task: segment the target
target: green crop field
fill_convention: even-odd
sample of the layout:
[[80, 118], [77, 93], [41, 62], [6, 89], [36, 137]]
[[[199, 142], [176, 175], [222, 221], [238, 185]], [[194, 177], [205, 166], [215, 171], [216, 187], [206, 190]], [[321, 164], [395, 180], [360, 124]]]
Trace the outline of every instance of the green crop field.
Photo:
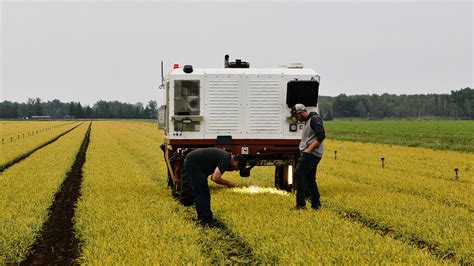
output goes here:
[[[236, 173], [225, 173], [225, 177], [236, 182], [237, 187], [230, 189], [210, 182], [213, 214], [226, 226], [222, 228], [201, 227], [195, 222], [195, 208], [182, 206], [173, 198], [167, 185], [167, 171], [160, 146], [163, 142], [163, 132], [151, 121], [81, 121], [23, 138], [22, 128], [13, 123], [3, 126], [17, 135], [17, 140], [1, 144], [2, 153], [11, 154], [0, 172], [0, 264], [65, 264], [50, 260], [44, 251], [59, 252], [75, 263], [96, 265], [225, 264], [413, 264], [431, 265], [474, 263], [474, 183], [473, 122], [467, 121], [326, 121], [328, 137], [325, 144], [325, 154], [318, 169], [318, 182], [323, 206], [321, 210], [291, 211], [295, 201], [294, 193], [274, 189], [274, 167], [254, 167], [249, 178], [242, 178]], [[379, 164], [382, 156], [385, 160], [384, 168]]]
[[327, 136], [332, 139], [365, 142], [382, 143], [400, 145], [414, 147], [423, 147], [444, 150], [452, 150], [459, 151], [474, 152], [474, 121], [464, 120], [439, 120], [435, 121], [429, 120], [393, 120], [375, 121], [353, 120], [343, 120], [341, 121], [325, 121], [325, 127], [327, 132]]

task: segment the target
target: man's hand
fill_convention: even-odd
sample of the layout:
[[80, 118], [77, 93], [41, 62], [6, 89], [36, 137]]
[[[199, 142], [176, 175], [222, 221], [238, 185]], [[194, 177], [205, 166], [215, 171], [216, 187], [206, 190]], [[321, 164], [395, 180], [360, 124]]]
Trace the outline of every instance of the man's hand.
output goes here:
[[317, 140], [313, 140], [315, 141], [309, 145], [305, 150], [302, 151], [306, 153], [311, 153], [320, 146], [321, 143]]
[[227, 187], [231, 188], [235, 187], [235, 182], [228, 180], [227, 183]]
[[214, 172], [211, 177], [211, 180], [216, 183], [222, 185], [224, 185], [230, 188], [235, 187], [235, 182], [228, 180], [222, 178], [222, 174], [217, 166]]

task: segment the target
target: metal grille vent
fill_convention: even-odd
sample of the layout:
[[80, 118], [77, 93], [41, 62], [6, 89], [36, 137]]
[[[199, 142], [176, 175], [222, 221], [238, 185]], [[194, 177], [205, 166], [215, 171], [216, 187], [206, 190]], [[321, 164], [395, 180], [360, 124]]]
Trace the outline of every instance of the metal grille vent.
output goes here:
[[248, 115], [249, 133], [282, 133], [280, 108], [281, 104], [280, 96], [279, 81], [271, 80], [251, 80], [249, 84], [249, 92]]
[[213, 81], [209, 81], [209, 87], [207, 102], [208, 109], [207, 110], [207, 118], [206, 129], [208, 132], [225, 133], [240, 132], [241, 130], [239, 117], [240, 111], [240, 95], [238, 86], [239, 82], [236, 80], [217, 80]]

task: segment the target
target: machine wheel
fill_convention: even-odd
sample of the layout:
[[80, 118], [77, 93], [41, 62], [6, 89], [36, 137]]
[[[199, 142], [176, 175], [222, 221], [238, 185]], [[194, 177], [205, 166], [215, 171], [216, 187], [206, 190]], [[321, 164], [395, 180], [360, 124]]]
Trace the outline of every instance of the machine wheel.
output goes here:
[[177, 199], [179, 199], [181, 194], [180, 190], [173, 184], [170, 188], [171, 192], [171, 196]]
[[288, 184], [288, 177], [287, 175], [289, 166], [276, 166], [275, 169], [275, 186], [276, 188], [290, 192], [292, 187], [292, 186]]

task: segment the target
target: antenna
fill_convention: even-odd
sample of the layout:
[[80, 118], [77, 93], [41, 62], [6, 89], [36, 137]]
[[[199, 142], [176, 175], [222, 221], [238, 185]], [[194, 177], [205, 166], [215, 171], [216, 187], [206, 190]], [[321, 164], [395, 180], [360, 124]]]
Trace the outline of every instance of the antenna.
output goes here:
[[161, 61], [161, 86], [160, 84], [159, 89], [163, 89], [164, 87], [164, 83], [163, 85], [164, 80], [163, 69], [163, 61]]

